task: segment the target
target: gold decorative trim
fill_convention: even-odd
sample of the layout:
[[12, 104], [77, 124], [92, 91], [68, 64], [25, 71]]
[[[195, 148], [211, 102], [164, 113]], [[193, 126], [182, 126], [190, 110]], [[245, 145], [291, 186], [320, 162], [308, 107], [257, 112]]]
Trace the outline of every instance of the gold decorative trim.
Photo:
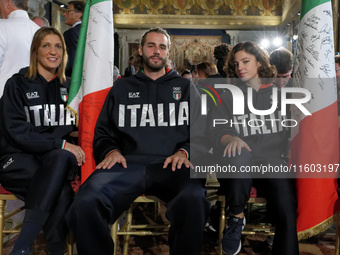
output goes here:
[[131, 4], [127, 5], [126, 6], [126, 1], [122, 0], [113, 0], [113, 4], [115, 4], [115, 3], [119, 5], [122, 9], [121, 13], [130, 14], [131, 12], [131, 14], [135, 13], [133, 11], [134, 7], [135, 9], [138, 5], [138, 1], [134, 1], [128, 2]]
[[165, 28], [176, 28], [209, 29], [238, 29], [242, 26], [242, 29], [257, 29], [261, 26], [278, 26], [281, 22], [281, 16], [206, 16], [184, 15], [149, 15], [133, 14], [135, 15], [127, 14], [113, 14], [114, 22], [116, 28], [148, 28], [158, 26]]
[[337, 217], [336, 216], [338, 212], [332, 216], [319, 224], [311, 228], [298, 232], [298, 240], [306, 239], [313, 236], [325, 231], [336, 222]]
[[230, 7], [232, 10], [232, 14], [235, 15], [240, 16], [244, 16], [246, 15], [246, 11], [252, 4], [250, 0], [232, 1], [225, 0], [225, 4], [230, 6]]

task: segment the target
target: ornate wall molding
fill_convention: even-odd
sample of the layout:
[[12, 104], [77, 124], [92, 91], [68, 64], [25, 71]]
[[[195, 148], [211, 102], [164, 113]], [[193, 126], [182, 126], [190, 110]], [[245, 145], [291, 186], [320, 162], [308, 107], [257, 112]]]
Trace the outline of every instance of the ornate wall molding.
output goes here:
[[182, 70], [186, 59], [191, 64], [196, 65], [204, 61], [214, 62], [214, 48], [222, 43], [222, 36], [194, 36], [176, 35], [171, 37], [171, 42], [172, 42], [170, 54], [170, 59], [176, 63], [178, 69]]
[[165, 28], [211, 28], [234, 29], [239, 28], [250, 29], [259, 26], [276, 26], [280, 24], [282, 11], [282, 4], [281, 0], [191, 0], [166, 0], [162, 1], [152, 0], [114, 0], [114, 17], [115, 27], [120, 28], [154, 27], [156, 24]]
[[114, 19], [114, 23], [116, 28], [147, 28], [151, 27], [160, 26], [164, 28], [180, 28], [213, 29], [252, 29], [257, 28], [260, 26], [278, 26], [281, 22], [281, 16], [269, 16], [257, 17], [255, 18], [251, 16], [242, 16], [242, 19], [238, 16], [230, 16], [226, 17], [222, 16], [196, 16], [176, 15], [176, 19], [171, 15], [140, 15], [113, 15]]

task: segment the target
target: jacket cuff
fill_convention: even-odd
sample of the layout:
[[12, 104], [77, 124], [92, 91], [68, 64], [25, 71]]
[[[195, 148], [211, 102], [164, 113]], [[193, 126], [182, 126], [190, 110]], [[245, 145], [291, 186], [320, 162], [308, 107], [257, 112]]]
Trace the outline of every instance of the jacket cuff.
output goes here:
[[62, 144], [61, 149], [65, 149], [66, 144], [66, 140], [62, 140]]
[[222, 144], [223, 138], [228, 136], [232, 136], [229, 134], [225, 134], [227, 135], [223, 135], [220, 140], [220, 144]]
[[120, 150], [119, 149], [115, 149], [110, 151], [106, 154], [105, 158], [106, 158], [112, 153], [115, 151], [119, 151], [120, 153]]
[[187, 160], [189, 158], [189, 154], [188, 151], [182, 148], [181, 148], [179, 149], [178, 150], [178, 151], [182, 151], [185, 152]]

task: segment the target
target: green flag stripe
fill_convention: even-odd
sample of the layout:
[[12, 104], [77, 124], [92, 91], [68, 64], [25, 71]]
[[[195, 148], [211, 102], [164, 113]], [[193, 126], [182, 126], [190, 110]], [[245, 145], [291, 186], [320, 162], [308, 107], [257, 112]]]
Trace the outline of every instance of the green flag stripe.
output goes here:
[[112, 0], [92, 0], [91, 2], [91, 6], [101, 2], [110, 1]]
[[330, 0], [303, 0], [301, 8], [301, 14], [300, 19], [302, 19], [304, 15], [312, 9], [319, 5], [323, 4], [327, 2], [330, 2]]
[[81, 87], [82, 77], [84, 58], [86, 39], [88, 25], [90, 8], [94, 5], [102, 2], [109, 1], [111, 0], [89, 0], [87, 1], [86, 2], [85, 9], [84, 9], [80, 32], [78, 40], [76, 54], [73, 66], [70, 89], [69, 94], [69, 98], [68, 103], [72, 102], [73, 98], [74, 99], [78, 92], [80, 87]]
[[91, 5], [91, 1], [87, 0], [86, 3], [85, 8], [83, 14], [80, 32], [78, 40], [75, 58], [72, 71], [71, 80], [68, 103], [70, 103], [74, 98], [77, 94], [81, 85], [82, 79], [83, 65], [84, 59], [84, 55], [86, 39], [87, 29], [88, 25], [89, 15]]

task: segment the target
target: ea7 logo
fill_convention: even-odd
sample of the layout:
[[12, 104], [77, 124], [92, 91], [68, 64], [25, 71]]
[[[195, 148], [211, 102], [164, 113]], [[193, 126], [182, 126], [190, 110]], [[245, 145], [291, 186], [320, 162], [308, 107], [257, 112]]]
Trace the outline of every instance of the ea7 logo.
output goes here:
[[26, 93], [26, 95], [28, 99], [32, 99], [39, 98], [39, 95], [37, 91], [33, 92], [30, 92]]
[[3, 169], [7, 168], [8, 166], [14, 162], [13, 158], [11, 158], [3, 165]]
[[140, 98], [140, 92], [129, 92], [128, 97], [131, 98]]

